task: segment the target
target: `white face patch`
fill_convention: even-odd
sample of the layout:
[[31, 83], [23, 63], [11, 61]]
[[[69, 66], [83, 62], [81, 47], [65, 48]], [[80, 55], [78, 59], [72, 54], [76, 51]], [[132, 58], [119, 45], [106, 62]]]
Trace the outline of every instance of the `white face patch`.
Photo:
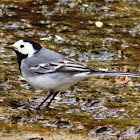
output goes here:
[[33, 45], [32, 44], [28, 42], [24, 42], [23, 40], [20, 40], [18, 41], [12, 45], [14, 49], [15, 50], [21, 53], [22, 54], [28, 55], [28, 57], [31, 57], [36, 51], [33, 47]]

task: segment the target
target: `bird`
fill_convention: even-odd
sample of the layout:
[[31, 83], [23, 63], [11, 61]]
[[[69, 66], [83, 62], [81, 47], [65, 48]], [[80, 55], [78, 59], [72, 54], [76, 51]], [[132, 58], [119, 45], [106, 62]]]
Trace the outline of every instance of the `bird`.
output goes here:
[[49, 101], [46, 105], [47, 109], [51, 103], [60, 91], [65, 90], [79, 82], [84, 79], [95, 75], [107, 75], [116, 76], [116, 75], [120, 76], [122, 75], [127, 76], [140, 77], [140, 74], [127, 72], [107, 71], [97, 71], [90, 68], [87, 65], [69, 58], [62, 55], [61, 54], [54, 51], [41, 46], [40, 44], [31, 40], [27, 39], [21, 39], [14, 43], [13, 45], [5, 46], [5, 48], [15, 51], [17, 58], [19, 69], [22, 75], [27, 82], [32, 86], [37, 89], [42, 89], [40, 90], [48, 91], [48, 96], [36, 107], [34, 108], [37, 110], [41, 109], [42, 105], [49, 99]]

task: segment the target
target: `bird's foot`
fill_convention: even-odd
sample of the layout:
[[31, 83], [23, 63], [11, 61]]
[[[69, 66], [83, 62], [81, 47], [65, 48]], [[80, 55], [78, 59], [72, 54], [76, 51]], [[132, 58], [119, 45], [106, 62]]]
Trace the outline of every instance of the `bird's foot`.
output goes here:
[[33, 110], [39, 110], [41, 109], [37, 106], [38, 107], [33, 106], [30, 104], [29, 104], [28, 100], [25, 105], [26, 108]]
[[40, 107], [41, 106], [37, 106], [36, 108], [35, 106], [35, 110], [41, 110]]
[[30, 109], [33, 110], [40, 110], [47, 111], [51, 108], [49, 108], [50, 103], [48, 103], [45, 107], [41, 107], [43, 106], [41, 105], [34, 106], [32, 105], [27, 101], [25, 104], [25, 107]]

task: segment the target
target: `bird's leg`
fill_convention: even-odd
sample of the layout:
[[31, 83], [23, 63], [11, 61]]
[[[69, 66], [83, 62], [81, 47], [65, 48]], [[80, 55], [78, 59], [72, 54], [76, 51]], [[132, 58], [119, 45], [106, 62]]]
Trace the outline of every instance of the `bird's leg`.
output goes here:
[[41, 103], [41, 104], [36, 107], [37, 110], [39, 110], [41, 106], [45, 103], [46, 100], [50, 98], [51, 94], [52, 96], [54, 92], [51, 90], [50, 89], [49, 94]]
[[50, 104], [55, 97], [59, 92], [54, 92], [53, 96], [46, 106], [46, 108], [48, 108]]

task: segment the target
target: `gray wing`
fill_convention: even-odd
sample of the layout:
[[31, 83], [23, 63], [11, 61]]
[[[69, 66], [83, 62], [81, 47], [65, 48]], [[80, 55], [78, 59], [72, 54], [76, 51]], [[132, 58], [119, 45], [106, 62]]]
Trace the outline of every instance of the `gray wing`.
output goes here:
[[56, 62], [54, 62], [42, 63], [36, 66], [30, 67], [30, 70], [34, 72], [34, 73], [43, 74], [49, 73], [60, 72], [77, 72], [75, 71], [80, 72], [89, 72], [90, 70], [87, 66], [83, 64], [67, 58], [62, 58], [64, 59], [59, 60]]

